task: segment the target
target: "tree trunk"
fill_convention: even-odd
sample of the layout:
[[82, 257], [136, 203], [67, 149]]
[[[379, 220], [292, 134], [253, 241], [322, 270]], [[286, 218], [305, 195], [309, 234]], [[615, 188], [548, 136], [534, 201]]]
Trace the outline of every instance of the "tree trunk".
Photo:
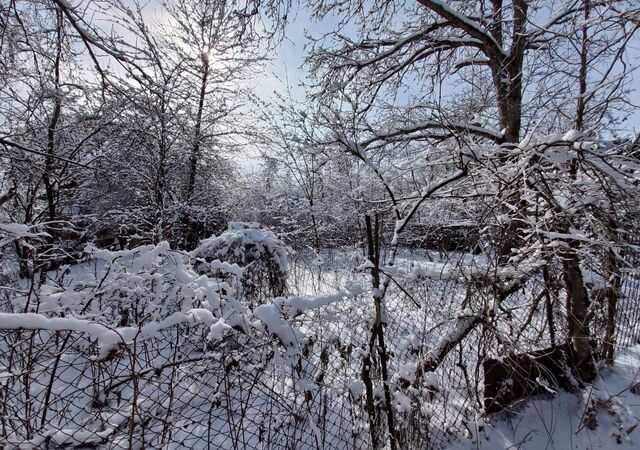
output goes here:
[[[394, 415], [389, 384], [388, 361], [389, 356], [386, 347], [384, 338], [383, 305], [383, 300], [384, 294], [381, 289], [380, 276], [381, 272], [380, 265], [381, 232], [377, 215], [375, 218], [375, 223], [372, 229], [371, 217], [366, 214], [365, 219], [367, 231], [368, 252], [369, 252], [368, 258], [372, 265], [371, 271], [374, 294], [375, 321], [372, 328], [369, 344], [369, 355], [373, 354], [377, 342], [378, 346], [377, 351], [379, 355], [381, 374], [385, 403], [390, 450], [395, 450], [397, 447]], [[370, 356], [363, 362], [371, 366]], [[373, 402], [373, 398], [366, 400], [369, 403]], [[372, 439], [377, 440], [372, 432]]]
[[619, 296], [619, 291], [621, 282], [621, 278], [618, 266], [618, 260], [613, 250], [609, 249], [607, 252], [607, 269], [609, 277], [609, 285], [606, 291], [607, 307], [606, 328], [602, 351], [602, 356], [606, 363], [611, 365], [614, 361], [615, 341], [617, 313], [617, 308]]
[[[607, 307], [606, 328], [602, 351], [602, 356], [607, 364], [613, 364], [614, 360], [617, 311], [617, 307], [622, 283], [618, 256], [613, 248], [608, 248], [606, 256], [606, 272], [609, 285], [606, 290]], [[611, 247], [618, 238], [617, 230], [618, 226], [614, 213], [613, 208], [611, 208], [608, 223], [608, 231], [611, 242]], [[613, 203], [613, 199], [609, 200]]]
[[198, 238], [195, 234], [194, 227], [187, 209], [192, 203], [195, 189], [197, 171], [197, 167], [200, 157], [202, 133], [202, 123], [206, 94], [206, 90], [210, 68], [208, 55], [204, 54], [201, 56], [203, 65], [198, 104], [195, 121], [194, 138], [189, 161], [189, 168], [187, 184], [184, 195], [182, 208], [181, 226], [182, 230], [180, 239], [184, 248], [189, 249], [195, 247]]
[[[60, 67], [62, 55], [63, 24], [62, 19], [62, 13], [58, 8], [57, 13], [57, 33], [56, 50], [54, 70], [54, 80], [55, 84], [53, 109], [50, 123], [47, 130], [47, 145], [42, 178], [45, 189], [47, 204], [47, 218], [48, 222], [45, 228], [48, 235], [44, 249], [44, 254], [49, 253], [48, 257], [50, 258], [55, 242], [56, 229], [53, 223], [56, 219], [57, 215], [56, 209], [57, 195], [55, 183], [53, 179], [54, 175], [55, 148], [56, 130], [61, 114], [61, 108]], [[42, 263], [40, 281], [42, 285], [46, 280], [46, 274], [51, 264], [51, 260], [46, 260]]]
[[577, 101], [575, 130], [582, 131], [584, 127], [585, 114], [586, 108], [587, 75], [588, 55], [588, 46], [589, 42], [588, 31], [588, 22], [590, 14], [590, 0], [583, 0], [584, 16], [584, 21], [582, 29], [580, 56], [579, 83], [579, 91]]
[[577, 371], [582, 381], [588, 383], [595, 380], [597, 373], [592, 340], [589, 328], [589, 308], [590, 302], [579, 263], [579, 258], [574, 243], [568, 242], [566, 248], [561, 251], [560, 256], [562, 260], [564, 282], [567, 295], [566, 302], [568, 330], [568, 336], [574, 353]]
[[[514, 0], [513, 5], [514, 10], [512, 39], [512, 43], [508, 56], [499, 59], [494, 58], [490, 64], [492, 71], [492, 77], [496, 94], [500, 125], [504, 133], [504, 142], [514, 144], [520, 142], [520, 134], [522, 111], [522, 74], [526, 44], [526, 26], [528, 14], [528, 6], [525, 0]], [[503, 1], [494, 1], [494, 23], [490, 28], [492, 35], [499, 38], [498, 42], [502, 45], [502, 33], [503, 21], [501, 9]]]

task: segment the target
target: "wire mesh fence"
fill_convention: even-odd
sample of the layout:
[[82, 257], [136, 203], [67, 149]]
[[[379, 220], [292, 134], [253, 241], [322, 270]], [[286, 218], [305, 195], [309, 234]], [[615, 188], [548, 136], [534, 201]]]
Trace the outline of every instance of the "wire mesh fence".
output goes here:
[[4, 369], [1, 392], [2, 409], [1, 442], [3, 447], [57, 448], [61, 447], [140, 448], [298, 448], [302, 444], [315, 448], [361, 448], [349, 397], [342, 396], [339, 387], [318, 378], [320, 369], [307, 360], [274, 354], [272, 349], [229, 342], [220, 348], [204, 349], [191, 339], [195, 329], [175, 328], [154, 339], [136, 343], [107, 361], [96, 360], [97, 351], [92, 343], [75, 334], [53, 333], [42, 331], [21, 331], [2, 334], [2, 343], [11, 345], [11, 350], [2, 357]]
[[[431, 372], [424, 373], [425, 362], [433, 360], [433, 352], [470, 311], [482, 310], [490, 297], [487, 286], [474, 286], [468, 279], [449, 273], [419, 275], [409, 258], [399, 268], [409, 275], [389, 289], [385, 301], [384, 328], [384, 353], [372, 339], [373, 311], [370, 291], [289, 314], [282, 310], [287, 326], [300, 332], [296, 351], [282, 343], [276, 333], [250, 334], [239, 328], [217, 340], [206, 339], [211, 328], [203, 323], [181, 323], [149, 336], [141, 333], [105, 356], [93, 338], [77, 331], [38, 329], [0, 330], [0, 448], [148, 448], [363, 449], [393, 441], [398, 448], [438, 448], [455, 438], [471, 432], [477, 417], [484, 409], [484, 362], [489, 358], [544, 349], [563, 341], [565, 313], [560, 291], [546, 296], [543, 276], [532, 277], [499, 305], [501, 310], [456, 342]], [[616, 312], [616, 347], [620, 349], [637, 342], [640, 335], [640, 279], [631, 270], [623, 276]], [[330, 284], [345, 284], [350, 276], [324, 273]], [[595, 342], [602, 343], [605, 328], [594, 326]], [[382, 373], [382, 359], [387, 357], [388, 373]], [[306, 271], [307, 276], [315, 280], [317, 274]], [[388, 387], [390, 406], [384, 395]], [[388, 432], [393, 418], [393, 433]], [[595, 315], [605, 315], [606, 308]]]

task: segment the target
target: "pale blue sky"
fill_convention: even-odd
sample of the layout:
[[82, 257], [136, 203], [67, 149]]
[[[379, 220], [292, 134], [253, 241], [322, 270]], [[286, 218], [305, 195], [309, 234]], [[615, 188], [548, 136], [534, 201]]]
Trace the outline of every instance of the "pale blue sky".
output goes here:
[[[335, 19], [329, 18], [319, 23], [310, 19], [308, 11], [298, 3], [294, 2], [293, 11], [289, 14], [290, 22], [287, 27], [285, 37], [278, 47], [273, 53], [270, 61], [265, 64], [264, 72], [249, 84], [258, 87], [257, 92], [263, 99], [274, 91], [285, 93], [287, 85], [294, 98], [301, 100], [304, 98], [304, 89], [299, 85], [306, 81], [306, 72], [303, 66], [305, 55], [305, 46], [308, 42], [305, 36], [306, 32], [316, 36], [329, 31], [337, 25]], [[150, 20], [157, 20], [161, 10], [158, 0], [151, 0], [144, 8], [145, 17]], [[635, 70], [633, 76], [631, 100], [636, 104], [640, 106], [640, 70]], [[636, 108], [634, 112], [627, 119], [624, 128], [630, 131], [640, 131], [640, 108]], [[640, 66], [640, 36], [638, 36], [633, 43], [630, 60]]]
[[[305, 30], [315, 36], [331, 30], [332, 25], [335, 25], [335, 21], [330, 19], [320, 23], [311, 20], [308, 13], [303, 7], [299, 7], [297, 15], [287, 27], [286, 38], [275, 51], [271, 62], [267, 64], [265, 76], [259, 82], [265, 91], [279, 90], [284, 91], [283, 84], [288, 82], [289, 88], [298, 98], [302, 99], [305, 91], [298, 86], [306, 80], [306, 72], [303, 66], [305, 55], [305, 45], [308, 41], [305, 36]], [[640, 66], [640, 35], [630, 44], [629, 58], [635, 69], [631, 74], [631, 100], [636, 106], [635, 111], [625, 118], [624, 129], [630, 132], [640, 132]]]

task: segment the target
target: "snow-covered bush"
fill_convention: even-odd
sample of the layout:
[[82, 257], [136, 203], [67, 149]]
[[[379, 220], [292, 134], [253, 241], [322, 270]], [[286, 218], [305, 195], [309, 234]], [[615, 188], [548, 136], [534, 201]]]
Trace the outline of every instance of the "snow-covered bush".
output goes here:
[[289, 263], [289, 255], [293, 252], [273, 232], [263, 229], [258, 223], [231, 222], [227, 230], [219, 236], [213, 236], [200, 242], [199, 246], [191, 252], [195, 269], [200, 273], [217, 277], [228, 278], [228, 274], [235, 271], [232, 276], [241, 295], [252, 303], [263, 303], [266, 299], [285, 295], [287, 288], [287, 274]]
[[112, 251], [91, 246], [85, 247], [85, 261], [76, 265], [60, 267], [57, 271], [50, 271], [46, 283], [25, 291], [17, 291], [11, 296], [7, 310], [13, 312], [20, 311], [39, 314], [48, 317], [72, 317], [94, 321], [111, 328], [126, 327], [135, 328], [166, 320], [174, 315], [187, 314], [195, 310], [208, 312], [217, 318], [229, 318], [234, 325], [235, 316], [245, 314], [248, 310], [236, 300], [236, 291], [226, 283], [199, 275], [189, 265], [189, 258], [182, 253], [174, 251], [166, 241], [155, 245], [145, 245], [128, 250]]
[[37, 226], [31, 226], [23, 224], [13, 223], [0, 223], [0, 285], [10, 284], [15, 281], [18, 277], [28, 277], [33, 270], [36, 263], [37, 249], [37, 245], [43, 242], [50, 235], [39, 230]]

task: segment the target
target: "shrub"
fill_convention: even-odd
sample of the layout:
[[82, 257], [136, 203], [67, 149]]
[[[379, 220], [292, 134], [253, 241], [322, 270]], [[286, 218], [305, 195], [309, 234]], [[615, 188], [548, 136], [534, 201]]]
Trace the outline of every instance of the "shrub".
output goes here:
[[287, 290], [287, 274], [289, 262], [289, 255], [293, 252], [274, 233], [265, 229], [256, 223], [231, 222], [227, 230], [219, 236], [213, 236], [200, 242], [199, 246], [191, 252], [191, 256], [195, 259], [194, 266], [199, 273], [227, 279], [232, 271], [228, 264], [237, 266], [235, 277], [242, 292], [238, 292], [252, 304], [257, 303], [263, 303], [265, 299], [285, 295]]

